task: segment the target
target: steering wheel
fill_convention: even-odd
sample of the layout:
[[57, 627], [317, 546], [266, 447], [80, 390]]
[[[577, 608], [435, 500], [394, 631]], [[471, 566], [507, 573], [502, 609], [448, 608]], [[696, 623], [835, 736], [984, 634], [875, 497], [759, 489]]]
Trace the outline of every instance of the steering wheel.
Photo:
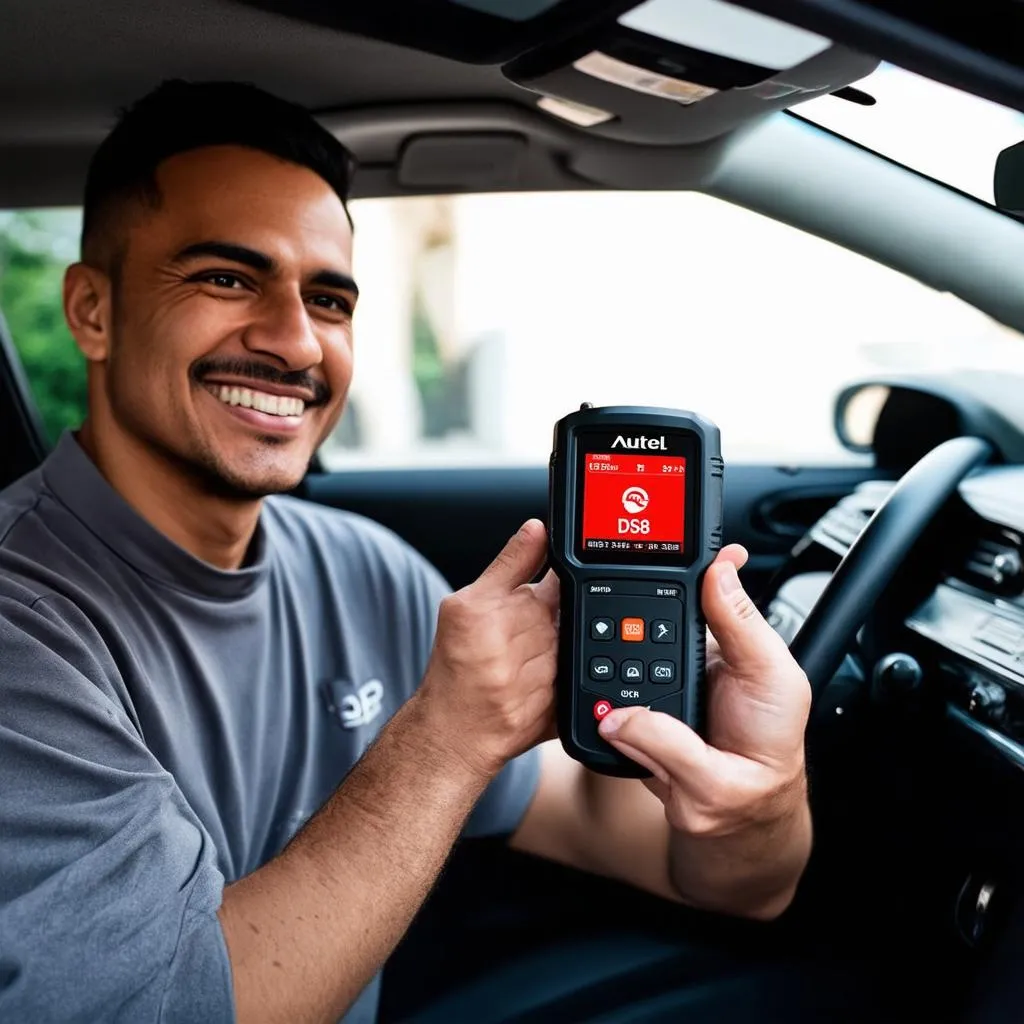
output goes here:
[[934, 448], [905, 473], [872, 517], [845, 555], [791, 643], [789, 649], [808, 677], [815, 702], [833, 677], [871, 610], [902, 565], [910, 550], [965, 476], [993, 454], [988, 441], [966, 436], [949, 440]]

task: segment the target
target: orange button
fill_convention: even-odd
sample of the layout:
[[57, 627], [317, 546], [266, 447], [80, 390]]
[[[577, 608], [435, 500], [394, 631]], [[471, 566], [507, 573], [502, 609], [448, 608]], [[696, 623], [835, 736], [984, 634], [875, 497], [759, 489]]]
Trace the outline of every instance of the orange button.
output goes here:
[[645, 634], [645, 621], [641, 618], [625, 618], [621, 620], [621, 640], [631, 642], [643, 642]]

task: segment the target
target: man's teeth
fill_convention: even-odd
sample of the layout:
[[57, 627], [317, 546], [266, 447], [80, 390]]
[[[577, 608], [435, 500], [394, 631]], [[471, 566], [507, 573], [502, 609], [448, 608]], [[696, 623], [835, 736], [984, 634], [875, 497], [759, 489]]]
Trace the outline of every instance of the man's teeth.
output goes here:
[[224, 404], [239, 405], [272, 415], [283, 416], [302, 416], [306, 404], [301, 399], [269, 394], [248, 388], [223, 385], [213, 391]]

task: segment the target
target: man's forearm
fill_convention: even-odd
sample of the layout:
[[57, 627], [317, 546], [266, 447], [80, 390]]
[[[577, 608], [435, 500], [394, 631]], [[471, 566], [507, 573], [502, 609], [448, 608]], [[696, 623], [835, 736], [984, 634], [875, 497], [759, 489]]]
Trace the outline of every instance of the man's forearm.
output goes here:
[[401, 937], [434, 882], [466, 818], [489, 780], [458, 758], [431, 743], [432, 727], [415, 697], [400, 710], [330, 800], [278, 858], [226, 889], [220, 917], [231, 961], [238, 1021], [336, 1022], [378, 969]]
[[690, 835], [673, 830], [670, 840], [670, 870], [673, 883], [679, 894], [688, 904], [706, 909], [766, 920], [779, 916], [791, 902], [810, 854], [812, 839], [812, 822], [806, 796], [806, 781], [801, 777], [798, 792], [788, 795], [787, 806], [779, 816], [726, 835]]
[[603, 776], [586, 770], [577, 762], [570, 760], [556, 743], [544, 744], [541, 781], [538, 791], [512, 841], [513, 847], [594, 873], [613, 877], [659, 896], [681, 901], [691, 906], [744, 916], [771, 918], [787, 906], [810, 853], [811, 828], [803, 776], [774, 800], [775, 817], [727, 835], [690, 835], [671, 829], [662, 802], [640, 781]]

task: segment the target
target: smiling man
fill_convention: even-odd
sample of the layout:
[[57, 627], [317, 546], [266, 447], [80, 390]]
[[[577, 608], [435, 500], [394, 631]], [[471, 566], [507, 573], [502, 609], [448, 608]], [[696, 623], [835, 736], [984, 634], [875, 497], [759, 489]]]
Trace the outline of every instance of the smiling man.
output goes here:
[[[149, 521], [186, 549], [194, 550], [195, 535], [203, 537], [199, 557], [226, 568], [237, 566], [256, 521], [240, 533], [235, 522], [241, 507], [258, 516], [257, 498], [293, 487], [341, 413], [352, 373], [352, 316], [358, 293], [351, 275], [352, 229], [339, 192], [347, 187], [349, 164], [341, 146], [306, 157], [316, 169], [285, 161], [289, 139], [276, 137], [273, 119], [262, 126], [241, 112], [241, 123], [225, 131], [214, 111], [191, 115], [175, 129], [143, 104], [98, 153], [86, 191], [82, 262], [69, 269], [64, 289], [68, 322], [89, 363], [89, 414], [79, 440], [112, 486]], [[183, 87], [171, 87], [148, 103], [194, 102]], [[258, 147], [264, 134], [266, 149], [227, 144], [202, 145], [204, 139], [250, 138]], [[239, 105], [253, 99], [245, 89], [221, 87]], [[131, 152], [129, 146], [147, 118], [145, 145]], [[280, 118], [295, 115], [283, 105], [271, 109]]]
[[672, 719], [637, 708], [615, 712], [601, 723], [605, 738], [654, 772], [648, 783], [590, 776], [552, 742], [557, 593], [553, 576], [531, 584], [546, 554], [542, 524], [526, 522], [477, 582], [453, 595], [415, 552], [374, 523], [286, 497], [341, 414], [353, 372], [352, 228], [345, 207], [351, 164], [343, 148], [303, 110], [243, 85], [167, 83], [127, 112], [94, 157], [86, 187], [82, 261], [67, 270], [64, 299], [68, 324], [88, 362], [88, 417], [78, 432], [65, 434], [45, 464], [0, 495], [0, 1018], [7, 1020], [313, 1021], [374, 1019], [379, 969], [407, 927], [459, 835], [508, 834], [514, 846], [696, 906], [765, 919], [787, 907], [808, 857], [811, 837], [802, 748], [809, 698], [805, 677], [739, 586], [742, 549], [727, 548], [707, 574], [702, 599], [713, 633], [709, 744]]

